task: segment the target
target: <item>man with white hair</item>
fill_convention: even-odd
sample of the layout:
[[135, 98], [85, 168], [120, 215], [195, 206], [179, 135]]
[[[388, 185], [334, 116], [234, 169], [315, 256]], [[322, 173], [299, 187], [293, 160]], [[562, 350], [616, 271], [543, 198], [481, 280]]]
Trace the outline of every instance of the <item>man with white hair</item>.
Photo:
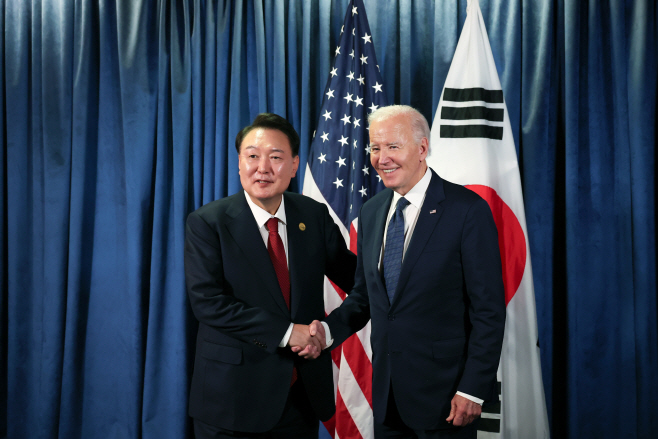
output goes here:
[[[325, 319], [330, 331], [326, 336], [334, 348], [372, 319], [373, 408], [376, 438], [476, 438], [476, 420], [480, 417], [482, 401], [497, 400], [496, 375], [502, 345], [505, 317], [505, 306], [501, 262], [496, 227], [488, 204], [474, 192], [444, 180], [428, 167], [425, 160], [429, 149], [429, 126], [423, 115], [409, 106], [382, 107], [369, 116], [371, 162], [387, 188], [363, 205], [359, 216], [357, 268], [354, 287], [345, 301]], [[322, 326], [316, 321], [311, 326], [311, 332], [324, 334]]]

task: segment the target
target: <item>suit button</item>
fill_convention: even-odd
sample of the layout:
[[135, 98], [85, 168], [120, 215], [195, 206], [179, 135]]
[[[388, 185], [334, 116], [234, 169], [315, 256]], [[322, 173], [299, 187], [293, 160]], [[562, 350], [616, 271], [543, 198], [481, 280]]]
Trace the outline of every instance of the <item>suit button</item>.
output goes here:
[[391, 321], [395, 320], [395, 315], [393, 314], [389, 314], [388, 316], [388, 320]]

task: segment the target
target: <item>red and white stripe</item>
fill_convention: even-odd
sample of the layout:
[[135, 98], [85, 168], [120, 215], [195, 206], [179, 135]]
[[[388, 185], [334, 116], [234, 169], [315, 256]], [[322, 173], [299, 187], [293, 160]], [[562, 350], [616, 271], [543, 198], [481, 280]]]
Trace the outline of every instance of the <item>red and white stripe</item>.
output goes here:
[[[337, 439], [374, 439], [372, 404], [372, 351], [370, 343], [370, 322], [363, 329], [346, 340], [343, 344], [332, 351], [336, 405], [336, 413], [332, 419], [324, 424], [331, 436]], [[303, 190], [303, 194], [323, 203], [327, 206], [332, 217], [338, 226], [349, 248], [355, 253], [357, 249], [357, 219], [353, 220], [349, 232], [338, 218], [319, 190], [307, 164]], [[325, 303], [325, 312], [328, 314], [341, 304], [347, 294], [325, 277], [324, 299]]]

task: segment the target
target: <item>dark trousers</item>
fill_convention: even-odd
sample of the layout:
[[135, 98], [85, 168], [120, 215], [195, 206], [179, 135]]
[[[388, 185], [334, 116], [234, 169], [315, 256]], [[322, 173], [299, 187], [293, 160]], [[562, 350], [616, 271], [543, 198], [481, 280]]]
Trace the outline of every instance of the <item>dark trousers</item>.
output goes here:
[[196, 439], [232, 439], [236, 438], [249, 439], [318, 439], [319, 420], [312, 409], [301, 380], [297, 380], [290, 390], [281, 418], [270, 431], [262, 433], [252, 433], [227, 430], [204, 423], [196, 419], [193, 420]]
[[391, 385], [390, 387], [386, 415], [383, 424], [374, 423], [375, 439], [477, 439], [477, 424], [479, 419], [472, 423], [464, 427], [454, 427], [446, 429], [434, 430], [415, 430], [407, 426], [402, 419], [399, 413]]

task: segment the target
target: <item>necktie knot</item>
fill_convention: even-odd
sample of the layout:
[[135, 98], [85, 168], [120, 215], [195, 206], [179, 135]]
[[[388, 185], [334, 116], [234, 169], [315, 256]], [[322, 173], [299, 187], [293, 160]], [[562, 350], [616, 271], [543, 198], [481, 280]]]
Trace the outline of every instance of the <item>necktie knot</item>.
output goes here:
[[402, 197], [398, 200], [398, 201], [396, 205], [396, 213], [401, 211], [405, 209], [404, 208], [410, 204], [410, 203], [406, 198]]
[[266, 223], [266, 225], [270, 233], [278, 233], [278, 218], [273, 217], [269, 219]]

